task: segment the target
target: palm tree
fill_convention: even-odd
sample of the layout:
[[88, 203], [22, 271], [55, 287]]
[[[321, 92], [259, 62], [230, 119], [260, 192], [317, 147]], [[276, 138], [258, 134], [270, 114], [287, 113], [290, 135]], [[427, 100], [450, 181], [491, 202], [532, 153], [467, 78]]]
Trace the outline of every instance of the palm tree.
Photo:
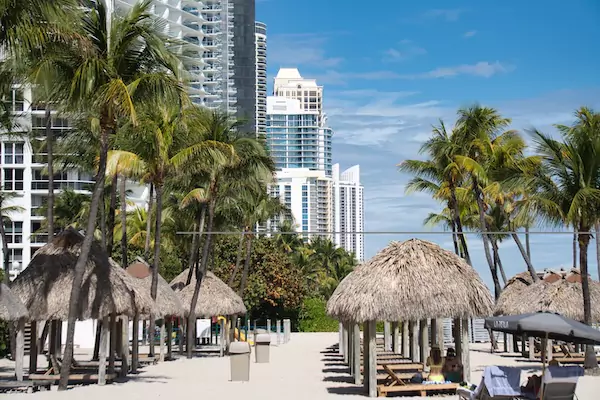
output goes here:
[[136, 122], [136, 106], [163, 98], [165, 103], [178, 102], [185, 92], [179, 78], [180, 63], [156, 19], [150, 13], [151, 0], [145, 0], [135, 5], [127, 15], [109, 15], [103, 1], [86, 1], [72, 11], [71, 18], [64, 21], [64, 25], [73, 29], [72, 40], [56, 41], [51, 35], [31, 52], [33, 83], [40, 82], [40, 77], [55, 76], [49, 98], [71, 110], [91, 115], [99, 133], [99, 158], [85, 238], [76, 267], [71, 294], [69, 319], [64, 357], [59, 389], [66, 389], [71, 366], [76, 310], [84, 268], [91, 248], [98, 209], [103, 193], [107, 155], [109, 148], [108, 138], [116, 132], [120, 117]]
[[275, 234], [275, 240], [278, 245], [287, 253], [293, 253], [297, 249], [304, 246], [304, 242], [301, 237], [297, 233], [296, 226], [293, 221], [293, 217], [289, 216], [288, 218], [283, 221], [278, 225], [276, 229], [278, 233]]
[[234, 120], [228, 115], [214, 110], [202, 124], [205, 131], [205, 140], [220, 144], [223, 148], [228, 147], [230, 149], [224, 162], [215, 162], [211, 163], [199, 162], [189, 159], [189, 167], [190, 171], [199, 170], [206, 172], [208, 176], [207, 197], [207, 222], [206, 231], [208, 235], [204, 241], [200, 265], [196, 270], [196, 284], [191, 302], [188, 323], [187, 342], [187, 357], [192, 358], [192, 330], [195, 323], [195, 310], [203, 277], [205, 276], [213, 237], [212, 233], [215, 216], [216, 204], [224, 188], [227, 192], [240, 191], [249, 185], [267, 185], [273, 180], [274, 164], [266, 149], [263, 141], [239, 132], [240, 123]]
[[10, 214], [17, 212], [21, 212], [25, 208], [12, 204], [16, 198], [21, 197], [17, 193], [3, 190], [0, 193], [0, 240], [2, 241], [4, 273], [4, 282], [7, 286], [10, 282], [10, 261], [9, 263], [10, 255], [6, 234], [5, 223], [10, 222]]
[[[557, 126], [562, 135], [562, 142], [538, 131], [532, 131], [537, 152], [542, 157], [542, 167], [536, 172], [522, 177], [531, 194], [530, 201], [542, 219], [556, 223], [562, 221], [567, 225], [575, 225], [578, 231], [579, 259], [582, 281], [584, 320], [585, 324], [591, 324], [591, 309], [588, 264], [588, 249], [591, 229], [598, 220], [600, 207], [600, 136], [598, 132], [598, 114], [586, 108], [576, 111], [576, 122], [571, 126]], [[597, 368], [597, 362], [592, 346], [587, 346], [586, 351], [585, 368]]]

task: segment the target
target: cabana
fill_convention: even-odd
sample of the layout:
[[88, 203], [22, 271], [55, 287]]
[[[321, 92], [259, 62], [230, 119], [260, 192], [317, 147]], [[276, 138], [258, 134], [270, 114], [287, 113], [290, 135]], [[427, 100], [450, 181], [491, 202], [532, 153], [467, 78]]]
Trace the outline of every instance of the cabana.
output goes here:
[[[234, 292], [227, 284], [214, 275], [211, 271], [207, 271], [206, 275], [202, 280], [199, 297], [196, 305], [195, 314], [197, 318], [209, 318], [219, 316], [228, 316], [241, 314], [245, 314], [247, 310], [241, 297]], [[192, 273], [190, 284], [186, 285], [190, 269], [186, 269], [170, 282], [170, 284], [174, 291], [178, 294], [184, 309], [184, 313], [186, 317], [189, 315], [191, 302], [193, 295], [196, 282], [195, 274]], [[221, 338], [221, 354], [223, 351], [224, 337]]]
[[[417, 385], [377, 386], [377, 364], [375, 327], [376, 321], [402, 321], [403, 337], [405, 343], [411, 330], [412, 336], [409, 352], [412, 358], [425, 363], [428, 351], [428, 319], [453, 318], [460, 321], [460, 338], [457, 342], [457, 350], [462, 359], [467, 380], [469, 370], [468, 347], [468, 318], [491, 316], [493, 303], [491, 294], [475, 270], [459, 257], [433, 243], [417, 239], [412, 239], [404, 242], [393, 242], [370, 260], [356, 268], [338, 287], [328, 302], [328, 313], [347, 325], [352, 325], [350, 340], [351, 365], [357, 382], [360, 371], [359, 324], [364, 323], [364, 384], [369, 396], [384, 395], [388, 392], [414, 390], [420, 392], [442, 389], [442, 385]], [[433, 342], [443, 340], [432, 325]], [[416, 340], [420, 323], [420, 336], [421, 348], [419, 353]]]
[[19, 298], [2, 282], [0, 285], [0, 320], [9, 322], [10, 323], [16, 323], [17, 332], [16, 345], [16, 354], [14, 355], [15, 363], [15, 375], [18, 382], [23, 382], [24, 340], [24, 331], [26, 318], [28, 317], [28, 311]]
[[[52, 366], [46, 374], [37, 374], [36, 321], [68, 321], [70, 294], [73, 283], [75, 268], [84, 238], [78, 231], [68, 228], [56, 236], [53, 241], [38, 250], [26, 269], [18, 275], [11, 285], [12, 290], [22, 301], [29, 313], [31, 325], [30, 380], [59, 381], [60, 367], [57, 355], [60, 351], [60, 331], [51, 332], [49, 344], [49, 356]], [[128, 346], [117, 350], [114, 345], [116, 340], [114, 327], [118, 316], [134, 317], [137, 313], [144, 314], [152, 312], [155, 306], [149, 294], [139, 289], [130, 275], [109, 258], [98, 242], [94, 241], [85, 268], [78, 306], [77, 315], [78, 320], [94, 319], [103, 321], [100, 339], [100, 351], [98, 375], [72, 373], [71, 380], [98, 380], [99, 385], [114, 377], [115, 351], [121, 352], [123, 362], [122, 371], [127, 369], [126, 361], [129, 355]], [[109, 376], [106, 375], [106, 363], [109, 334], [111, 330], [111, 349], [109, 357]]]
[[[166, 324], [167, 348], [167, 359], [172, 359], [172, 317], [183, 317], [183, 307], [178, 296], [163, 277], [159, 273], [158, 278], [156, 304], [154, 309], [156, 318], [164, 318], [165, 322], [161, 327], [160, 350], [160, 360], [163, 361], [164, 355], [165, 326]], [[136, 261], [129, 265], [126, 270], [133, 277], [138, 289], [149, 294], [151, 293], [152, 279], [152, 267], [143, 259], [138, 257]], [[139, 360], [139, 318], [147, 316], [136, 314], [133, 319], [132, 328], [132, 372], [137, 372]]]

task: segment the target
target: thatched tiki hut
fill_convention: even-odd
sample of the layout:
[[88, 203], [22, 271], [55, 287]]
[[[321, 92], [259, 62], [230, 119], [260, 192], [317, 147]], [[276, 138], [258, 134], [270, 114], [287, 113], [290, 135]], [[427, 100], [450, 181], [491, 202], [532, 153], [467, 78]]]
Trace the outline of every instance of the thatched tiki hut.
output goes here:
[[[368, 261], [357, 268], [338, 287], [328, 302], [328, 313], [344, 322], [353, 324], [355, 335], [359, 334], [357, 324], [364, 323], [364, 385], [371, 397], [377, 396], [375, 321], [403, 321], [403, 331], [409, 326], [413, 333], [410, 354], [415, 361], [419, 355], [420, 362], [425, 362], [428, 351], [428, 319], [452, 318], [461, 320], [457, 350], [461, 355], [467, 380], [469, 370], [468, 347], [468, 319], [474, 317], [484, 317], [492, 314], [493, 302], [490, 292], [474, 269], [458, 256], [433, 243], [417, 239], [413, 239], [403, 242], [393, 242]], [[360, 351], [355, 339], [352, 363], [356, 363]], [[420, 354], [415, 340], [418, 335], [417, 327], [420, 323], [420, 340], [422, 344]], [[360, 373], [360, 368], [354, 366], [355, 373]], [[432, 337], [438, 329], [432, 327]]]
[[0, 320], [9, 322], [10, 323], [16, 323], [17, 328], [16, 353], [14, 356], [15, 360], [15, 373], [17, 381], [23, 381], [23, 375], [24, 343], [24, 334], [25, 322], [29, 314], [26, 308], [18, 297], [2, 282], [0, 285]]
[[[247, 310], [241, 297], [234, 292], [227, 284], [214, 275], [211, 271], [207, 271], [206, 275], [202, 280], [199, 297], [196, 305], [195, 314], [197, 318], [209, 318], [219, 316], [228, 316], [240, 314], [245, 314]], [[192, 273], [190, 285], [186, 285], [189, 273], [189, 269], [187, 269], [172, 280], [170, 284], [174, 291], [178, 294], [183, 305], [185, 317], [189, 315], [191, 303], [196, 282], [195, 274]], [[226, 340], [223, 336], [224, 330], [222, 326], [221, 349], [221, 353]], [[182, 339], [181, 343], [186, 342]]]
[[[106, 351], [108, 346], [109, 328], [113, 328], [111, 336], [111, 348], [109, 363], [109, 373], [114, 371], [115, 352], [120, 350], [123, 360], [122, 370], [127, 368], [128, 346], [118, 350], [113, 346], [116, 341], [114, 326], [117, 316], [133, 317], [138, 313], [150, 313], [155, 306], [149, 294], [139, 289], [130, 275], [109, 258], [98, 242], [94, 242], [85, 269], [77, 313], [78, 321], [91, 319], [102, 320], [98, 382], [102, 384], [106, 381]], [[84, 236], [70, 227], [56, 236], [53, 241], [37, 251], [27, 268], [13, 281], [11, 288], [19, 296], [29, 313], [29, 321], [64, 321], [68, 320], [70, 293], [73, 282], [75, 268]], [[50, 338], [49, 348], [50, 358], [53, 362], [53, 374], [43, 375], [44, 379], [59, 379], [59, 368], [56, 353], [61, 351], [58, 347], [60, 332], [55, 332]], [[36, 357], [35, 340], [31, 340], [30, 374], [36, 374]], [[37, 337], [35, 330], [36, 324], [32, 323], [32, 337]]]
[[[172, 317], [183, 317], [183, 307], [177, 295], [163, 277], [159, 273], [158, 278], [158, 286], [154, 317], [159, 318], [164, 318], [165, 322], [162, 326], [161, 333], [160, 360], [164, 360], [164, 350], [165, 326], [166, 324], [167, 346], [167, 358], [172, 359]], [[140, 290], [150, 294], [152, 282], [152, 267], [144, 260], [138, 257], [138, 259], [127, 267], [127, 272], [133, 277], [136, 284]], [[133, 319], [132, 330], [132, 372], [136, 372], [139, 360], [139, 316], [146, 317], [146, 315], [142, 315], [136, 314]]]

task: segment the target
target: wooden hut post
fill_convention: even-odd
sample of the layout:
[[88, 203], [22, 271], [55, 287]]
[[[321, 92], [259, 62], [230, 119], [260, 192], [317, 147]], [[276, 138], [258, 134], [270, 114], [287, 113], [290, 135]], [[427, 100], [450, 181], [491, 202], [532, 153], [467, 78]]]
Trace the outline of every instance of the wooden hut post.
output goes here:
[[437, 327], [436, 325], [438, 342], [440, 349], [444, 349], [445, 342], [444, 333], [444, 319], [438, 319], [437, 322]]
[[463, 368], [463, 380], [469, 382], [471, 377], [470, 374], [470, 365], [469, 342], [469, 319], [462, 319], [460, 326], [461, 353], [460, 357]]
[[353, 360], [354, 368], [353, 366], [354, 376], [354, 384], [359, 385], [362, 377], [361, 370], [361, 361], [360, 338], [360, 326], [356, 323], [352, 323], [353, 345], [353, 352], [354, 356]]
[[419, 337], [418, 330], [418, 323], [414, 321], [411, 321], [410, 324], [411, 345], [410, 348], [410, 359], [414, 361], [419, 361], [418, 356], [419, 358], [419, 354], [418, 337]]
[[[186, 318], [180, 318], [179, 321], [179, 354], [183, 356], [184, 350], [185, 337], [186, 327]], [[212, 328], [209, 337], [210, 337], [209, 341], [212, 337]], [[212, 327], [212, 320], [211, 322], [211, 329]]]
[[15, 366], [15, 372], [17, 381], [23, 381], [24, 355], [24, 340], [25, 320], [24, 318], [20, 318], [17, 323], [16, 343]]
[[173, 326], [173, 322], [172, 317], [169, 317], [165, 319], [166, 323], [166, 330], [167, 336], [166, 334], [167, 346], [167, 360], [171, 360], [173, 358], [172, 355], [172, 346]]
[[98, 385], [106, 385], [106, 365], [108, 342], [108, 338], [110, 330], [109, 317], [104, 317], [101, 325], [101, 329], [99, 349], [99, 360], [98, 381]]
[[30, 339], [29, 362], [29, 374], [34, 374], [37, 370], [38, 341], [37, 328], [37, 321], [30, 321]]
[[166, 334], [165, 329], [165, 321], [164, 318], [160, 326], [159, 341], [159, 362], [163, 362], [165, 358], [165, 338]]
[[553, 358], [553, 343], [552, 339], [548, 339], [547, 341], [546, 339], [546, 347], [545, 351], [546, 355], [546, 363], [549, 363]]
[[365, 392], [369, 393], [369, 371], [370, 365], [369, 358], [370, 360], [369, 353], [369, 336], [370, 338], [369, 329], [369, 322], [365, 322], [363, 325], [363, 355], [362, 359], [363, 363], [363, 385]]
[[402, 321], [402, 354], [404, 358], [409, 358], [410, 353], [409, 332], [409, 325], [408, 321]]
[[533, 337], [529, 337], [528, 342], [528, 347], [529, 357], [527, 357], [531, 360], [534, 360], [535, 358], [535, 344], [534, 339]]
[[420, 326], [420, 336], [419, 340], [420, 344], [420, 362], [425, 363], [427, 359], [429, 352], [428, 323], [428, 319], [422, 319], [419, 324]]
[[392, 348], [391, 341], [391, 329], [390, 322], [386, 321], [384, 323], [384, 348], [383, 346], [384, 351], [391, 351], [391, 346]]
[[398, 323], [399, 322], [395, 321], [391, 323], [392, 337], [391, 339], [392, 347], [391, 351], [396, 354], [399, 352], [399, 328]]
[[108, 370], [110, 374], [114, 374], [115, 370], [115, 364], [116, 342], [117, 337], [116, 332], [116, 316], [115, 312], [112, 312], [110, 318], [110, 327], [109, 325], [110, 333], [109, 356], [109, 365]]
[[343, 323], [343, 345], [344, 363], [347, 364], [349, 363], [348, 344], [348, 327], [347, 323]]
[[339, 322], [338, 335], [339, 335], [338, 348], [338, 354], [343, 355], [343, 330], [344, 332], [343, 323], [341, 322]]
[[122, 363], [121, 366], [120, 376], [124, 377], [128, 374], [129, 370], [129, 318], [126, 316], [122, 316], [120, 323], [121, 331], [120, 350]]
[[376, 336], [376, 321], [369, 321], [367, 324], [367, 329], [369, 334], [367, 346], [368, 346], [368, 374], [365, 374], [365, 381], [368, 382], [368, 397], [377, 397], [377, 359]]
[[352, 375], [354, 374], [354, 358], [357, 354], [354, 354], [354, 342], [353, 344], [354, 338], [353, 329], [351, 324], [348, 324], [348, 364], [349, 374]]
[[[430, 339], [432, 345], [439, 345], [438, 340], [438, 335], [437, 324], [438, 320], [432, 318], [430, 323], [431, 325], [431, 335]], [[444, 348], [440, 347], [441, 351], [442, 350]]]
[[48, 354], [52, 356], [56, 354], [56, 345], [57, 341], [56, 337], [57, 325], [55, 320], [52, 320], [50, 323], [49, 333], [48, 338], [49, 336], [48, 345]]
[[220, 355], [222, 357], [224, 356], [225, 348], [225, 322], [224, 318], [219, 320], [220, 324], [220, 335], [219, 339]]
[[137, 373], [137, 371], [139, 360], [139, 315], [136, 313], [133, 319], [132, 328], [132, 358], [131, 367], [132, 373]]

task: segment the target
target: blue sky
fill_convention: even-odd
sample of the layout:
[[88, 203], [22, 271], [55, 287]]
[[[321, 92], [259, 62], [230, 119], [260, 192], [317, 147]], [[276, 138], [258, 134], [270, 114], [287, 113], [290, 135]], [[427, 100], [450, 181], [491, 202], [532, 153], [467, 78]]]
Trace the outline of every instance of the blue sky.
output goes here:
[[[457, 108], [477, 102], [494, 107], [513, 121], [513, 128], [523, 130], [533, 127], [551, 133], [555, 123], [569, 123], [574, 110], [583, 104], [600, 110], [600, 53], [596, 50], [600, 37], [600, 3], [596, 0], [540, 0], [493, 2], [467, 1], [414, 1], [380, 0], [375, 3], [350, 3], [340, 0], [257, 0], [257, 19], [268, 25], [268, 54], [269, 76], [273, 77], [280, 67], [297, 67], [304, 77], [317, 79], [324, 87], [325, 109], [334, 132], [334, 161], [345, 167], [360, 163], [365, 193], [365, 231], [428, 231], [441, 229], [423, 227], [422, 221], [429, 212], [437, 212], [441, 207], [424, 195], [405, 195], [404, 186], [410, 177], [399, 173], [395, 166], [404, 159], [419, 158], [418, 149], [440, 117], [451, 126]], [[537, 269], [571, 266], [571, 240], [570, 236], [534, 235], [532, 239], [532, 259]], [[501, 245], [501, 256], [509, 277], [525, 268], [514, 242], [507, 241]], [[410, 237], [401, 235], [366, 235], [366, 256], [370, 257], [392, 240], [404, 240]], [[480, 239], [473, 235], [469, 240], [475, 266], [489, 284], [490, 278]], [[447, 235], [422, 235], [427, 239], [451, 249], [451, 237]], [[596, 259], [593, 244], [589, 253], [591, 261]], [[596, 266], [593, 262], [590, 269], [597, 278]], [[547, 231], [555, 228], [539, 227]]]

